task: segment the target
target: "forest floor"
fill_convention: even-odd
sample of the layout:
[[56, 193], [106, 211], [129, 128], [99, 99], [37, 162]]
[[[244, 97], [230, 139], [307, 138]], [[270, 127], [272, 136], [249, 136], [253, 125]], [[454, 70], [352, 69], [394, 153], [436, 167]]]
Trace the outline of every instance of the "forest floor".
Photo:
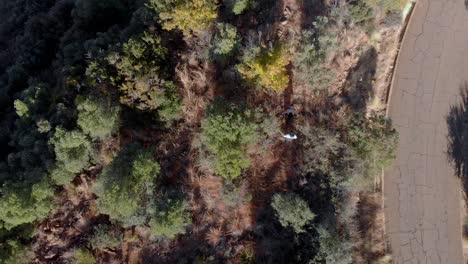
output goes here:
[[[148, 251], [157, 252], [154, 263], [175, 263], [176, 257], [174, 247], [179, 255], [205, 246], [221, 250], [216, 254], [223, 255], [222, 248], [231, 248], [237, 254], [246, 250], [256, 250], [256, 241], [251, 232], [256, 223], [259, 210], [267, 205], [272, 194], [287, 189], [288, 182], [297, 177], [298, 163], [301, 159], [296, 152], [298, 141], [284, 141], [280, 134], [266, 146], [263, 155], [251, 155], [253, 166], [246, 173], [246, 182], [239, 187], [239, 200], [231, 204], [225, 201], [222, 179], [199, 163], [198, 142], [197, 134], [207, 105], [223, 92], [218, 88], [216, 68], [209, 62], [201, 61], [194, 55], [194, 51], [189, 49], [183, 53], [176, 70], [177, 77], [182, 86], [184, 122], [161, 135], [148, 131], [127, 131], [127, 136], [139, 138], [148, 145], [155, 148], [167, 181], [181, 185], [188, 197], [189, 206], [195, 217], [190, 234], [170, 241], [156, 244], [150, 242], [145, 230], [136, 228], [124, 231], [125, 242], [120, 250], [98, 252], [99, 258], [107, 263], [142, 263], [140, 255]], [[338, 74], [331, 86], [331, 93], [325, 98], [317, 98], [311, 90], [295, 82], [291, 62], [288, 66], [289, 85], [281, 95], [273, 95], [258, 91], [248, 95], [247, 102], [253, 105], [260, 104], [271, 106], [269, 113], [282, 118], [282, 133], [294, 132], [296, 120], [314, 123], [322, 111], [333, 112], [332, 120], [340, 120], [339, 104], [336, 99], [343, 96], [350, 98], [365, 94], [366, 101], [356, 103], [362, 110], [380, 112], [385, 110], [386, 98], [398, 42], [399, 26], [378, 29], [371, 40], [362, 30], [344, 32], [341, 40], [345, 52], [333, 55], [329, 63]], [[90, 231], [93, 224], [105, 220], [97, 216], [94, 197], [89, 186], [99, 169], [89, 170], [89, 175], [81, 175], [56, 198], [59, 208], [54, 214], [41, 223], [34, 247], [37, 263], [55, 260], [57, 263], [71, 255], [71, 251]], [[383, 214], [380, 189], [370, 192], [356, 193], [353, 198], [357, 204], [360, 218], [356, 219], [358, 234], [356, 238], [356, 260], [378, 258], [386, 254]], [[268, 34], [276, 35], [283, 41], [294, 41], [301, 32], [304, 22], [304, 8], [299, 0], [284, 0], [280, 8], [279, 19]], [[287, 119], [282, 113], [294, 103], [297, 110], [295, 118]], [[247, 199], [248, 193], [252, 194], [252, 199]]]

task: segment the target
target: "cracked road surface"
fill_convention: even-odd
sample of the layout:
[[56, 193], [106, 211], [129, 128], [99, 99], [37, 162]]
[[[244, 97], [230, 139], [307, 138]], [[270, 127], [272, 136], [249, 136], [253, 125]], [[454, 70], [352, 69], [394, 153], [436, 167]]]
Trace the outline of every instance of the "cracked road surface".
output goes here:
[[463, 0], [452, 1], [446, 0], [420, 0], [417, 4], [402, 45], [395, 73], [395, 78], [389, 106], [389, 115], [400, 135], [400, 140], [396, 160], [385, 176], [385, 198], [386, 230], [392, 248], [394, 263], [433, 263], [454, 264], [463, 263], [461, 219], [461, 187], [446, 156], [447, 140], [446, 118], [450, 106], [455, 104], [459, 99], [459, 87], [461, 83], [468, 80], [468, 13]]

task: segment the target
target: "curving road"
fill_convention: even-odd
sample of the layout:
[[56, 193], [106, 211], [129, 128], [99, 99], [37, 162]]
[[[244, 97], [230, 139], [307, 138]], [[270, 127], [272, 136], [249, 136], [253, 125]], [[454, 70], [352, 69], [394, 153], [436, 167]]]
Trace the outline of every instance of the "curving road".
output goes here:
[[386, 229], [393, 252], [394, 263], [431, 263], [454, 264], [463, 263], [461, 235], [461, 188], [446, 157], [447, 135], [446, 117], [450, 106], [459, 101], [458, 90], [461, 83], [468, 80], [468, 11], [465, 7], [463, 0], [418, 0], [401, 48], [390, 99], [388, 113], [401, 136], [395, 163], [385, 174], [385, 199]]

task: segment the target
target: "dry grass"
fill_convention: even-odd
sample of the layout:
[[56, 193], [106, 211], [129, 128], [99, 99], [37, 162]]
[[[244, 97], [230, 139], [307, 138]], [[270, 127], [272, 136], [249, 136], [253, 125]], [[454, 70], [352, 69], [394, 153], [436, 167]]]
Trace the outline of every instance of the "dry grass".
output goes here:
[[359, 200], [357, 204], [357, 212], [355, 220], [357, 225], [357, 231], [354, 236], [355, 252], [353, 259], [353, 263], [388, 263], [389, 254], [386, 242], [385, 228], [384, 211], [381, 204], [382, 197], [380, 192], [374, 192], [372, 193], [361, 193], [359, 196]]
[[99, 168], [92, 168], [88, 171], [88, 175], [83, 174], [76, 178], [73, 183], [65, 187], [57, 196], [55, 201], [58, 205], [58, 209], [49, 217], [40, 223], [33, 247], [34, 252], [36, 256], [36, 261], [41, 263], [50, 261], [52, 260], [62, 262], [66, 261], [66, 258], [72, 255], [71, 252], [79, 241], [81, 236], [89, 231], [97, 216], [95, 204], [95, 197], [90, 188], [89, 183], [89, 175], [94, 175], [99, 172]]
[[209, 101], [214, 98], [214, 88], [216, 82], [214, 82], [214, 67], [206, 61], [202, 62], [196, 55], [195, 52], [190, 51], [181, 57], [181, 61], [176, 68], [176, 75], [182, 87], [182, 109], [185, 121], [190, 124], [198, 124]]

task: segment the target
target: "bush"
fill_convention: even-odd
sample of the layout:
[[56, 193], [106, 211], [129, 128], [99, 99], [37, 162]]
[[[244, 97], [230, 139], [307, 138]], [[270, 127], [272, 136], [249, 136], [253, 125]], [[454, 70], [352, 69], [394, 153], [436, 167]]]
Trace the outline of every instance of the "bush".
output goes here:
[[54, 190], [46, 179], [40, 182], [35, 184], [30, 187], [21, 185], [5, 186], [0, 189], [2, 195], [2, 199], [0, 199], [0, 228], [4, 228], [8, 230], [20, 225], [30, 223], [45, 218], [54, 207], [53, 202]]
[[214, 38], [214, 42], [213, 47], [214, 48], [213, 52], [217, 55], [225, 56], [230, 54], [239, 44], [239, 38], [237, 34], [237, 29], [233, 26], [229, 24], [221, 23], [217, 23], [217, 32]]
[[252, 0], [232, 0], [228, 2], [231, 7], [232, 12], [236, 15], [240, 15], [241, 14], [249, 8], [252, 4]]
[[398, 140], [398, 134], [389, 121], [385, 117], [374, 115], [368, 118], [368, 119], [362, 115], [357, 115], [351, 122], [348, 134], [348, 139], [351, 145], [363, 163], [365, 177], [371, 177], [380, 172], [382, 168], [388, 167], [395, 158], [395, 153]]
[[28, 247], [23, 244], [18, 240], [8, 240], [4, 242], [0, 242], [0, 264], [24, 264], [33, 263], [34, 258], [34, 254], [32, 250]]
[[362, 23], [364, 23], [371, 20], [375, 17], [372, 7], [369, 6], [366, 2], [357, 0], [359, 1], [351, 2], [349, 9], [350, 15], [352, 19], [353, 22], [357, 24]]
[[[247, 59], [237, 67], [238, 71], [242, 75], [244, 79], [259, 85], [273, 90], [278, 92], [281, 91], [287, 87], [289, 82], [289, 78], [286, 67], [290, 63], [286, 53], [278, 43], [273, 48], [267, 49], [261, 49], [258, 55], [254, 59], [249, 59], [250, 56], [243, 56]], [[252, 51], [247, 50], [246, 53], [251, 53]]]
[[93, 249], [116, 248], [123, 242], [123, 234], [118, 230], [111, 227], [113, 226], [103, 225], [102, 224], [94, 227], [94, 232], [89, 241], [90, 245]]
[[20, 117], [28, 117], [29, 115], [29, 111], [28, 107], [25, 103], [20, 100], [16, 100], [14, 101], [14, 105], [16, 112], [16, 114]]
[[279, 221], [284, 228], [291, 227], [297, 233], [305, 232], [304, 227], [309, 223], [315, 218], [315, 214], [311, 211], [306, 201], [305, 201], [299, 196], [293, 193], [288, 193], [284, 194], [275, 194], [272, 199], [271, 205], [274, 210]]
[[73, 259], [75, 264], [95, 264], [96, 262], [96, 260], [93, 255], [89, 250], [81, 248], [78, 248], [73, 251]]
[[325, 64], [327, 56], [337, 49], [338, 49], [337, 33], [332, 30], [327, 17], [318, 17], [314, 23], [314, 30], [303, 32], [302, 37], [299, 43], [298, 51], [295, 55], [293, 61], [295, 68], [294, 76], [301, 82], [306, 84], [312, 88], [318, 90], [322, 90], [327, 89], [330, 84], [334, 79], [335, 75], [334, 71], [327, 66]]
[[78, 131], [66, 131], [60, 128], [57, 128], [53, 137], [49, 142], [54, 145], [54, 149], [56, 157], [57, 165], [61, 167], [64, 170], [71, 173], [77, 173], [81, 171], [90, 164], [91, 145], [88, 139], [82, 132]]
[[110, 136], [118, 128], [119, 108], [113, 105], [109, 98], [102, 97], [102, 96], [97, 95], [93, 98], [89, 97], [86, 98], [82, 97], [78, 97], [76, 101], [78, 113], [78, 118], [77, 123], [84, 133], [88, 134], [92, 139], [101, 140]]
[[37, 121], [36, 124], [38, 132], [42, 133], [46, 133], [50, 131], [51, 130], [51, 126], [48, 120], [41, 119]]
[[341, 140], [338, 133], [321, 127], [313, 127], [307, 124], [299, 129], [304, 136], [302, 147], [304, 152], [303, 157], [303, 171], [307, 173], [321, 173], [328, 174], [333, 173], [339, 163], [335, 162], [342, 158], [347, 147]]
[[202, 143], [215, 158], [215, 170], [217, 174], [227, 179], [234, 179], [240, 176], [243, 170], [251, 166], [247, 152], [247, 146], [254, 143], [257, 137], [256, 131], [259, 127], [252, 121], [251, 112], [247, 111], [242, 111], [238, 109], [221, 110], [213, 108], [208, 114], [207, 118], [203, 120], [201, 125], [202, 131], [201, 139]]
[[167, 209], [159, 212], [151, 219], [149, 223], [150, 229], [152, 236], [156, 238], [165, 237], [171, 239], [177, 236], [177, 235], [185, 233], [186, 228], [191, 224], [190, 214], [187, 210], [187, 206], [185, 202], [181, 200], [173, 200], [175, 201], [168, 200], [166, 204]]
[[168, 1], [163, 2], [160, 0], [151, 0], [149, 6], [158, 13], [164, 29], [168, 30], [172, 30], [177, 28], [181, 30], [186, 37], [193, 33], [198, 34], [211, 26], [213, 20], [217, 19], [217, 8], [218, 0], [189, 0], [171, 1], [167, 3]]
[[353, 245], [351, 241], [345, 237], [339, 236], [338, 234], [329, 232], [329, 231], [322, 227], [318, 228], [319, 238], [319, 245], [320, 243], [319, 251], [314, 258], [310, 263], [315, 264], [327, 263], [346, 264], [352, 263]]
[[[168, 70], [168, 66], [167, 58], [168, 52], [166, 48], [162, 46], [160, 37], [146, 32], [139, 36], [132, 38], [124, 44], [119, 52], [113, 52], [108, 55], [104, 61], [92, 63], [88, 66], [87, 73], [89, 78], [105, 81], [118, 86], [121, 94], [120, 101], [124, 105], [144, 111], [148, 111], [159, 110], [160, 116], [163, 121], [171, 121], [179, 117], [181, 104], [180, 99], [177, 93], [177, 88], [172, 81], [165, 80]], [[117, 78], [107, 70], [102, 70], [107, 62], [117, 72]]]
[[151, 151], [142, 149], [139, 145], [131, 145], [123, 149], [110, 165], [106, 166], [98, 178], [94, 190], [98, 197], [97, 202], [97, 206], [100, 213], [109, 215], [111, 219], [120, 223], [126, 226], [138, 225], [143, 223], [150, 212], [154, 194], [155, 182], [160, 170], [159, 164], [153, 160], [153, 155]]

